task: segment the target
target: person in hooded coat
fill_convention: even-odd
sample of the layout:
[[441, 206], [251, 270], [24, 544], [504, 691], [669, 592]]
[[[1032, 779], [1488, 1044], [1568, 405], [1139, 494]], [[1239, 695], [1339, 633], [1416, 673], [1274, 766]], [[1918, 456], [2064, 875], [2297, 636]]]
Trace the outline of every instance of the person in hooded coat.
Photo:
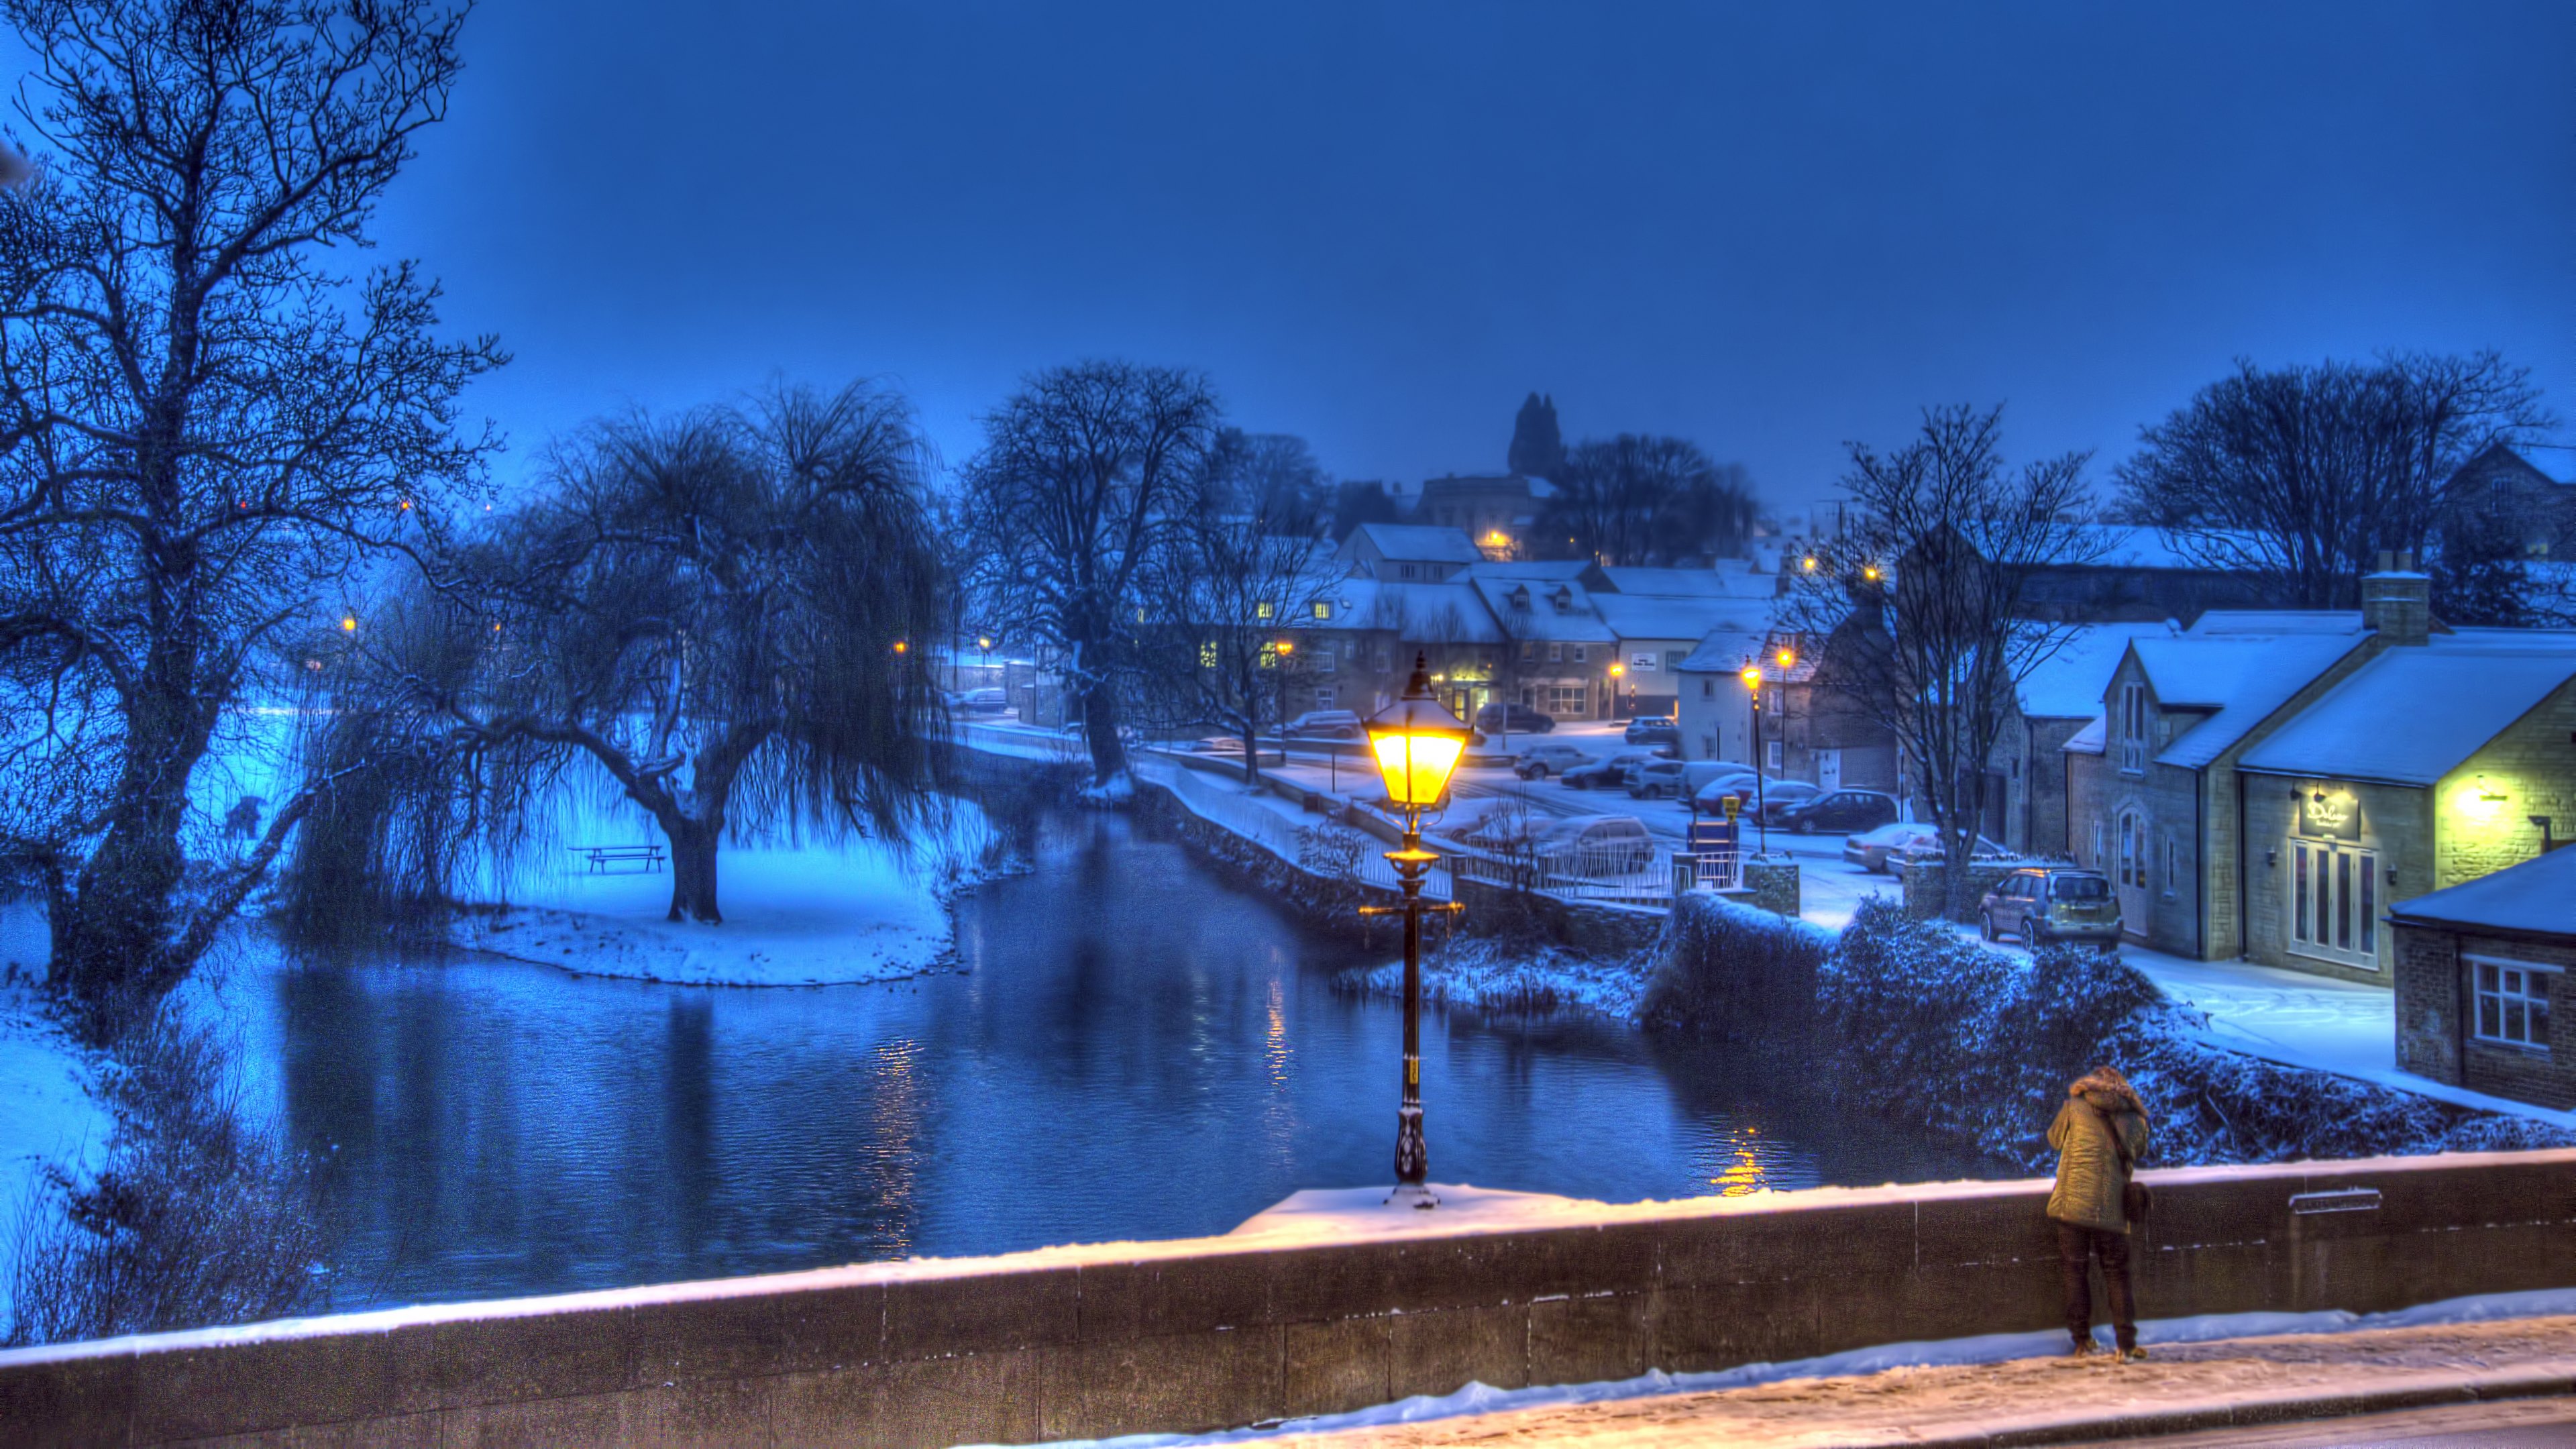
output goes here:
[[2135, 1312], [2129, 1268], [2129, 1222], [2124, 1205], [2134, 1165], [2147, 1149], [2150, 1119], [2138, 1094], [2117, 1070], [2103, 1065], [2075, 1081], [2048, 1134], [2048, 1144], [2059, 1152], [2055, 1185], [2045, 1210], [2057, 1229], [2064, 1283], [2066, 1320], [2077, 1357], [2094, 1353], [2090, 1268], [2093, 1258], [2100, 1261], [2120, 1357], [2134, 1359], [2146, 1356], [2136, 1343]]

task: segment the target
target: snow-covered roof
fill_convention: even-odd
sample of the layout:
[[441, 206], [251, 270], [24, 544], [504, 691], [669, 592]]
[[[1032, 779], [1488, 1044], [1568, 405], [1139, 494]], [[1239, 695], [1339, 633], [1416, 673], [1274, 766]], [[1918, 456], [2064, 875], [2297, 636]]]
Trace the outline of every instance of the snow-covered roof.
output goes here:
[[2265, 637], [2288, 634], [2357, 634], [2365, 627], [2359, 611], [2213, 610], [2202, 614], [2184, 634], [2193, 637], [2256, 635]]
[[2196, 534], [2179, 533], [2152, 526], [2117, 524], [2075, 525], [2070, 531], [2079, 550], [2090, 556], [2083, 567], [2146, 570], [2210, 569], [2215, 566], [2208, 560], [2214, 550], [2219, 557], [2255, 548], [2254, 537], [2215, 529]]
[[2108, 684], [2132, 639], [2169, 636], [2166, 624], [2115, 623], [2079, 627], [2020, 684], [2018, 705], [2025, 716], [2035, 718], [2082, 718], [2100, 713]]
[[2066, 753], [2104, 754], [2107, 746], [2107, 715], [2097, 712], [2085, 726], [2077, 731], [2061, 748]]
[[2363, 642], [2356, 633], [2212, 637], [2179, 636], [2138, 638], [2129, 642], [2158, 701], [2164, 706], [2212, 710], [2157, 757], [2159, 762], [2192, 769], [2206, 766], [2280, 710], [2290, 699]]
[[2535, 634], [2512, 638], [2520, 631], [2478, 630], [2469, 635], [2437, 636], [2425, 646], [2390, 648], [2365, 664], [2244, 756], [2240, 768], [2259, 773], [2311, 775], [2429, 787], [2558, 690], [2576, 681], [2576, 650], [2564, 635]]
[[1395, 630], [1407, 642], [1500, 643], [1504, 638], [1487, 606], [1466, 582], [1398, 582], [1355, 576], [1340, 582], [1329, 594], [1336, 604], [1334, 627]]
[[[1618, 593], [1625, 595], [1708, 598], [1736, 596], [1755, 580], [1738, 560], [1734, 570], [1617, 566], [1604, 566], [1599, 572]], [[1764, 596], [1770, 592], [1770, 582], [1766, 577], [1757, 583]]]
[[1699, 639], [1715, 630], [1728, 629], [1740, 632], [1759, 632], [1769, 624], [1767, 601], [1749, 601], [1722, 596], [1693, 598], [1603, 593], [1590, 595], [1593, 607], [1604, 624], [1620, 639]]
[[1483, 557], [1473, 539], [1463, 529], [1425, 525], [1405, 525], [1373, 522], [1359, 525], [1354, 531], [1353, 543], [1363, 538], [1383, 558], [1401, 561], [1455, 563], [1476, 563]]
[[1733, 673], [1742, 668], [1746, 661], [1760, 657], [1768, 641], [1768, 630], [1738, 630], [1722, 628], [1709, 632], [1677, 668], [1684, 672], [1713, 673]]
[[[1595, 610], [1590, 592], [1573, 579], [1496, 577], [1472, 570], [1469, 581], [1508, 636], [1515, 639], [1578, 642], [1613, 642], [1616, 637]], [[1526, 590], [1526, 607], [1515, 607], [1515, 595]], [[1561, 593], [1566, 605], [1561, 611], [1556, 603]]]
[[2576, 848], [2558, 848], [2536, 858], [2475, 879], [2391, 906], [2392, 917], [2403, 921], [2576, 936], [2576, 864]]
[[1580, 578], [1593, 566], [1586, 560], [1520, 560], [1496, 562], [1478, 562], [1467, 573], [1472, 577], [1519, 580], [1567, 580]]

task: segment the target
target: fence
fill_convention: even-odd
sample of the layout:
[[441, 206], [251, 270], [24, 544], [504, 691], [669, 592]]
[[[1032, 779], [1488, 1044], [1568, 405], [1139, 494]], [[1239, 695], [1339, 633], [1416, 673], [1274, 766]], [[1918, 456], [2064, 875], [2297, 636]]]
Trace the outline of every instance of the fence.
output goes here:
[[[1184, 806], [1204, 820], [1254, 842], [1288, 862], [1311, 871], [1308, 831], [1329, 823], [1321, 816], [1306, 824], [1209, 778], [1200, 771], [1176, 764], [1166, 782]], [[1394, 869], [1370, 840], [1362, 847], [1351, 872], [1361, 883], [1391, 891], [1400, 889]], [[1429, 870], [1422, 893], [1430, 900], [1452, 899], [1453, 885], [1446, 865]]]

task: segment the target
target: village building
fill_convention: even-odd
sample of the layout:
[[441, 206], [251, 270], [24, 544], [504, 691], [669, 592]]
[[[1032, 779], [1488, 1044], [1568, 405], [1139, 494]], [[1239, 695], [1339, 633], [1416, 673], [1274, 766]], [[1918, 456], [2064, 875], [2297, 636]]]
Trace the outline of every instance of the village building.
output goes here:
[[2202, 616], [2189, 630], [2131, 638], [2101, 700], [2102, 714], [2065, 744], [2073, 859], [2113, 878], [2130, 938], [2169, 953], [2204, 959], [2230, 959], [2243, 952], [2238, 893], [2240, 845], [2236, 764], [2240, 756], [2370, 656], [2372, 637], [2362, 614], [2222, 611]]
[[[2274, 602], [2267, 581], [2249, 570], [2232, 566], [2225, 536], [2196, 537], [2140, 525], [2090, 524], [2071, 527], [2070, 561], [2033, 569], [2021, 582], [2021, 617], [2058, 622], [2147, 622], [2192, 620], [2210, 611], [2258, 609]], [[2239, 548], [2252, 551], [2257, 545], [2248, 538]]]
[[2019, 683], [1988, 760], [1981, 814], [1981, 832], [2021, 855], [2073, 855], [2068, 782], [2071, 758], [2064, 747], [2102, 715], [2105, 691], [2133, 639], [2170, 636], [2170, 624], [2121, 623], [2079, 626], [2065, 632], [2052, 652]]
[[2397, 904], [2389, 913], [2399, 1068], [2439, 1082], [2557, 1109], [2576, 1107], [2576, 997], [2571, 997], [2570, 973], [2576, 973], [2576, 850], [2554, 849], [2536, 858]]
[[2385, 983], [2394, 964], [2396, 945], [2378, 924], [2388, 901], [2437, 893], [2536, 857], [2546, 843], [2576, 829], [2576, 634], [2466, 629], [2442, 634], [2402, 633], [2239, 760], [2245, 840], [2245, 957], [2254, 962]]
[[1559, 721], [1610, 718], [1619, 641], [1599, 613], [1592, 591], [1580, 577], [1590, 565], [1582, 561], [1487, 563], [1471, 571], [1470, 581], [1509, 643], [1505, 659], [1508, 696]]
[[2509, 528], [2520, 555], [2532, 560], [2576, 558], [2576, 453], [2566, 449], [2519, 448], [2499, 441], [2481, 452], [2457, 470], [2443, 489], [2448, 509]]
[[1359, 574], [1387, 582], [1442, 583], [1485, 558], [1464, 529], [1404, 524], [1366, 523], [1356, 526], [1340, 546], [1339, 557]]
[[1447, 476], [1425, 480], [1413, 498], [1409, 521], [1415, 525], [1459, 530], [1467, 535], [1483, 559], [1498, 561], [1528, 557], [1533, 540], [1532, 529], [1549, 487], [1542, 481], [1515, 474], [1484, 476]]

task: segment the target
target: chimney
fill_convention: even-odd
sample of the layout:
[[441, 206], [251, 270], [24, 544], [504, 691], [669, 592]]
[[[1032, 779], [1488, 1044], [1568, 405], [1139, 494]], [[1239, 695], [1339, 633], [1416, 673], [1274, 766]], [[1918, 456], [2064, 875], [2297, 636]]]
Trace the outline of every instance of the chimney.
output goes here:
[[2421, 646], [2427, 642], [2430, 630], [2430, 577], [2415, 570], [2412, 550], [2396, 553], [2380, 552], [2381, 569], [2361, 579], [2361, 602], [2364, 625], [2379, 634], [2390, 646]]

